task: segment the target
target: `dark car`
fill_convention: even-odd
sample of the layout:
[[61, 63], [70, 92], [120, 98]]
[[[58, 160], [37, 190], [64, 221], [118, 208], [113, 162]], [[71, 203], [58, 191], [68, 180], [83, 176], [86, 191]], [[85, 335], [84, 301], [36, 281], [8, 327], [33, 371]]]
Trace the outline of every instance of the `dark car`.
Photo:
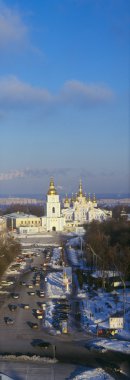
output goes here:
[[46, 309], [46, 303], [44, 302], [37, 302], [38, 306], [44, 310]]
[[13, 304], [9, 304], [8, 306], [10, 310], [11, 311], [15, 311], [17, 309], [17, 305]]
[[14, 320], [13, 319], [9, 317], [5, 317], [4, 319], [6, 324], [9, 325], [10, 325], [14, 324]]
[[33, 339], [31, 343], [32, 346], [35, 347], [40, 343], [42, 342], [42, 339], [38, 339], [40, 338], [36, 339]]
[[38, 342], [37, 347], [38, 347], [42, 349], [48, 350], [47, 349], [51, 348], [52, 344], [48, 342], [45, 341], [44, 343], [44, 341], [39, 343]]
[[38, 329], [38, 327], [39, 327], [37, 323], [34, 323], [29, 321], [29, 322], [26, 323], [33, 329]]
[[32, 291], [28, 292], [28, 294], [32, 296], [35, 295], [35, 291]]
[[21, 280], [20, 285], [25, 286], [26, 286], [26, 282], [24, 281], [22, 281]]
[[19, 294], [17, 293], [13, 293], [11, 294], [12, 298], [17, 299], [19, 298]]
[[38, 324], [36, 323], [32, 323], [31, 327], [33, 328], [31, 329], [37, 329], [38, 328]]
[[43, 290], [39, 290], [38, 289], [37, 294], [39, 297], [44, 297], [45, 295], [44, 291]]

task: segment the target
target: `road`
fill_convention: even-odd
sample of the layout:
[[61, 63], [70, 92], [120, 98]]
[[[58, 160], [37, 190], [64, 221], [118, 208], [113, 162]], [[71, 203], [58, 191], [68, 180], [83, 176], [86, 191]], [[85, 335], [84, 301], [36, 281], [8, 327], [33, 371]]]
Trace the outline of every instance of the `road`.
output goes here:
[[[30, 363], [25, 361], [25, 362], [2, 361], [1, 363], [0, 361], [0, 372], [5, 373], [9, 376], [11, 376], [16, 380], [44, 380], [55, 380], [59, 380], [72, 379], [75, 374], [77, 369], [78, 369], [78, 366], [72, 364], [64, 365], [64, 363], [54, 363], [56, 364], [50, 363], [38, 362]], [[81, 366], [80, 369], [81, 371]]]

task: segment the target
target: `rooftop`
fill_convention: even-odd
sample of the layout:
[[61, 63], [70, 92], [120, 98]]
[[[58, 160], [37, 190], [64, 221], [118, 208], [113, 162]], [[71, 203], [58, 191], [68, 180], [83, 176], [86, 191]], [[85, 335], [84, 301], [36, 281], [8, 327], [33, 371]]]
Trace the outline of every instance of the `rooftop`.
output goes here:
[[39, 218], [37, 216], [29, 214], [26, 214], [22, 212], [14, 212], [16, 213], [7, 214], [5, 215], [6, 219], [7, 217], [14, 218]]

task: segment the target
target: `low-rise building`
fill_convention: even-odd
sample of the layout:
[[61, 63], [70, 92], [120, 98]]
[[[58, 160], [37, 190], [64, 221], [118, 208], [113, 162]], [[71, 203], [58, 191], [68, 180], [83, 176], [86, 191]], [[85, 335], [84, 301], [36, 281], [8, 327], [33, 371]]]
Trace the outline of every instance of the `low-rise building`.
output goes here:
[[24, 228], [37, 227], [37, 228], [41, 226], [41, 218], [33, 215], [22, 213], [24, 212], [15, 212], [17, 213], [13, 213], [5, 215], [8, 230], [12, 231], [14, 230], [18, 230], [20, 227], [26, 229]]

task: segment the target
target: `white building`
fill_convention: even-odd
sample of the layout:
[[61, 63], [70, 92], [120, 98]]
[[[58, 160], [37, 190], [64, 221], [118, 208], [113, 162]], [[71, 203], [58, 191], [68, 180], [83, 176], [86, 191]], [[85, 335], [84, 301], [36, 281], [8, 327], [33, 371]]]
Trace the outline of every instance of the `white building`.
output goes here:
[[46, 199], [46, 209], [45, 216], [41, 217], [37, 217], [33, 215], [24, 214], [19, 212], [10, 214], [5, 216], [7, 223], [7, 228], [13, 231], [14, 229], [21, 233], [27, 234], [34, 233], [40, 233], [46, 231], [74, 231], [76, 232], [82, 225], [86, 223], [90, 223], [93, 219], [101, 222], [108, 219], [112, 217], [112, 212], [110, 211], [98, 208], [96, 199], [94, 194], [93, 199], [90, 199], [90, 193], [87, 197], [83, 192], [82, 187], [82, 183], [80, 180], [79, 190], [75, 197], [72, 197], [70, 200], [67, 196], [65, 200], [64, 199], [62, 210], [58, 194], [55, 188], [53, 179], [51, 177], [49, 188]]
[[61, 210], [61, 206], [60, 202], [59, 197], [55, 188], [53, 179], [51, 179], [49, 189], [47, 194], [46, 211], [46, 216], [42, 218], [42, 227], [47, 231], [58, 231], [69, 230], [76, 231], [77, 227], [78, 227], [85, 223], [89, 223], [93, 220], [97, 220], [101, 222], [102, 221], [112, 217], [112, 212], [107, 210], [101, 209], [97, 207], [97, 202], [94, 194], [93, 199], [90, 199], [90, 193], [88, 199], [83, 192], [82, 187], [82, 183], [80, 180], [79, 190], [75, 198], [73, 196], [70, 200], [67, 195], [63, 203], [63, 207]]
[[47, 231], [62, 231], [64, 230], [65, 222], [65, 218], [61, 213], [61, 206], [60, 202], [59, 197], [55, 188], [53, 179], [51, 177], [49, 189], [47, 194], [46, 211], [46, 216], [42, 218], [42, 224], [43, 228]]
[[[69, 200], [67, 197], [64, 201], [64, 206], [62, 210], [62, 214], [64, 215], [65, 219], [65, 225], [66, 229], [71, 229], [71, 228], [75, 229], [76, 227], [81, 225], [85, 223], [89, 223], [93, 220], [97, 220], [97, 221], [101, 222], [108, 219], [112, 217], [112, 212], [107, 210], [101, 209], [97, 207], [97, 202], [95, 197], [95, 193], [92, 200], [89, 193], [88, 198], [87, 198], [85, 194], [83, 194], [82, 183], [80, 180], [79, 190], [75, 198], [73, 197]], [[70, 205], [67, 209], [66, 205], [69, 203]]]
[[5, 217], [7, 221], [7, 226], [8, 228], [13, 230], [18, 228], [21, 227], [37, 227], [41, 225], [41, 218], [34, 215], [28, 214], [23, 213], [18, 211], [10, 214], [6, 214]]

